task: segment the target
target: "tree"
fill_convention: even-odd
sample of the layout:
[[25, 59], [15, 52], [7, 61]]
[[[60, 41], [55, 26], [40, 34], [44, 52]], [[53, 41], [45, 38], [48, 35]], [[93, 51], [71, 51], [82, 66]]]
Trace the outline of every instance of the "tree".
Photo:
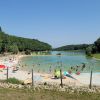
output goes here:
[[96, 45], [97, 51], [98, 52], [100, 52], [100, 38], [98, 38], [94, 43], [95, 47]]
[[0, 26], [0, 32], [2, 32], [2, 28]]
[[4, 40], [2, 41], [1, 50], [2, 54], [3, 53], [8, 51], [8, 47], [7, 49], [8, 45], [8, 44], [6, 40]]
[[[0, 52], [4, 52], [2, 53], [7, 52], [15, 52], [16, 51], [17, 52], [19, 50], [21, 52], [28, 50], [33, 51], [42, 51], [51, 50], [52, 49], [51, 45], [48, 44], [35, 39], [31, 39], [25, 38], [14, 36], [8, 35], [3, 32], [0, 32]], [[12, 45], [14, 44], [17, 46], [15, 46]], [[14, 46], [15, 48], [15, 49], [14, 51]]]
[[76, 45], [68, 45], [56, 48], [57, 49], [53, 49], [56, 50], [62, 51], [69, 50], [86, 50], [86, 48], [90, 45], [86, 44], [80, 44]]
[[13, 54], [17, 54], [19, 50], [18, 51], [18, 46], [14, 44], [14, 45], [9, 46], [9, 52], [12, 52]]
[[25, 53], [26, 55], [30, 55], [31, 53], [31, 51], [30, 50], [26, 50]]
[[97, 48], [93, 43], [92, 48], [92, 53], [94, 53], [92, 54], [97, 53]]
[[90, 46], [86, 48], [86, 54], [89, 56], [91, 56], [92, 52], [92, 46]]
[[3, 36], [3, 38], [1, 47], [1, 51], [2, 53], [7, 52], [8, 52], [8, 48], [10, 44], [9, 37], [9, 35], [7, 35]]

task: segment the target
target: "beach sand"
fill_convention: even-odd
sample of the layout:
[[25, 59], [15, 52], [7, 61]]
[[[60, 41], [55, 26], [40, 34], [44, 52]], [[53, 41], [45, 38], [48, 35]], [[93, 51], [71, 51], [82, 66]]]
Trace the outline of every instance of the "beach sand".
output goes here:
[[[8, 77], [10, 78], [14, 77], [20, 80], [24, 81], [28, 79], [31, 79], [32, 75], [32, 72], [24, 71], [19, 69], [18, 71], [13, 72], [13, 66], [16, 66], [19, 62], [21, 58], [26, 56], [28, 55], [12, 55], [5, 57], [1, 57], [0, 60], [0, 65], [4, 64], [5, 65], [9, 67], [9, 72]], [[72, 74], [72, 76], [76, 79], [74, 79], [67, 77], [64, 79], [63, 80], [63, 84], [65, 84], [71, 86], [84, 86], [89, 85], [90, 81], [90, 73], [81, 73], [80, 75]], [[44, 73], [40, 73], [34, 72], [34, 81], [35, 83], [40, 82], [44, 83], [45, 82], [52, 84], [60, 84], [61, 80], [60, 82], [60, 79], [52, 79], [53, 75], [51, 74]], [[93, 85], [97, 85], [100, 86], [100, 73], [93, 73], [93, 82], [92, 80]], [[2, 80], [7, 78], [7, 70], [4, 70], [0, 71], [0, 79]]]
[[[77, 80], [83, 84], [88, 85], [90, 84], [90, 73], [81, 73], [80, 75], [72, 74], [73, 77], [77, 79]], [[95, 85], [100, 86], [100, 73], [93, 73], [92, 76], [92, 84]]]

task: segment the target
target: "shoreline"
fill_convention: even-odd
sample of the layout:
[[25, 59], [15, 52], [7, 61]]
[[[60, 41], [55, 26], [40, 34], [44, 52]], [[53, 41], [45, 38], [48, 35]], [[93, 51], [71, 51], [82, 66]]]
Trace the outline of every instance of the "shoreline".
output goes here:
[[[60, 84], [60, 79], [55, 80], [57, 79], [52, 79], [52, 74], [44, 73], [40, 73], [34, 72], [34, 80], [37, 84], [37, 81], [39, 83], [40, 82], [44, 83], [45, 82], [55, 84]], [[28, 75], [29, 72], [27, 71], [19, 70], [14, 73], [12, 73], [12, 68], [10, 69], [9, 67], [9, 77], [14, 77], [20, 80], [26, 81], [24, 80], [29, 79], [31, 79], [31, 75], [32, 76], [30, 71], [30, 75], [29, 73]], [[66, 82], [68, 86], [70, 83], [74, 85], [76, 84], [79, 85], [80, 83], [79, 82], [69, 78], [65, 79], [67, 80], [63, 80], [63, 83], [66, 84]], [[12, 56], [14, 56], [16, 59], [15, 58], [16, 62], [16, 66], [20, 60], [21, 59], [24, 57], [27, 57], [27, 55], [11, 55], [11, 56], [8, 57], [8, 58]], [[3, 72], [0, 72], [1, 75], [1, 73], [4, 75], [0, 76], [0, 79], [6, 79], [6, 75], [4, 74], [6, 74], [6, 70], [3, 70]], [[28, 56], [32, 56], [30, 55], [28, 55]]]
[[[32, 78], [32, 72], [27, 71], [20, 69], [14, 73], [12, 71], [12, 66], [17, 66], [17, 65], [23, 57], [33, 56], [35, 55], [11, 55], [6, 57], [9, 59], [9, 57], [13, 57], [12, 58], [14, 57], [14, 62], [16, 62], [11, 64], [11, 68], [9, 68], [9, 77], [13, 78], [14, 77], [20, 80], [24, 81], [28, 79], [30, 79], [27, 81], [32, 81], [31, 78], [32, 80], [31, 76]], [[67, 79], [63, 79], [63, 84], [74, 86], [88, 86], [89, 84], [90, 73], [82, 73], [82, 74], [78, 76], [79, 75], [72, 74], [73, 77], [77, 79], [77, 80], [72, 79], [68, 77], [65, 78]], [[44, 83], [47, 82], [45, 83], [56, 84], [60, 84], [60, 79], [53, 79], [53, 74], [43, 73], [34, 72], [34, 82], [36, 83], [40, 83], [40, 82]], [[96, 82], [100, 76], [100, 73], [96, 75], [94, 72], [93, 81], [94, 81], [93, 84], [94, 85], [100, 86], [100, 82]], [[0, 79], [6, 79], [6, 75], [5, 75], [7, 71], [5, 70], [2, 71], [4, 72], [0, 72], [1, 76], [0, 74]], [[4, 59], [5, 57], [2, 58], [2, 56], [0, 59], [1, 62], [1, 59]]]
[[100, 53], [95, 53], [97, 54], [92, 54], [93, 57], [92, 58], [96, 60], [100, 60]]
[[100, 59], [93, 57], [92, 58], [96, 60], [100, 60]]

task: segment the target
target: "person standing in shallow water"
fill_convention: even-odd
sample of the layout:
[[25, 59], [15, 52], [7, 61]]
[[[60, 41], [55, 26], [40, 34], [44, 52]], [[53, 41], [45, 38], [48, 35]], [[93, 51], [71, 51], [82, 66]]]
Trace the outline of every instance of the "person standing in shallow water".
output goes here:
[[86, 66], [83, 62], [82, 71], [83, 71]]
[[49, 73], [51, 73], [51, 65], [49, 68]]

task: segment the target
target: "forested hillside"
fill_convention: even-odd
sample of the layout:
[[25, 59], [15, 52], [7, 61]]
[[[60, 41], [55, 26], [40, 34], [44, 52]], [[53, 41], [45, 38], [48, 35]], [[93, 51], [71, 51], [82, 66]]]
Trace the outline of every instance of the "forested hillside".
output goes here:
[[25, 38], [14, 36], [9, 35], [4, 32], [2, 32], [1, 26], [0, 28], [0, 53], [6, 52], [10, 52], [17, 53], [19, 50], [20, 52], [29, 50], [30, 51], [40, 51], [51, 50], [51, 45], [50, 45], [46, 43], [38, 41], [40, 40], [32, 39]]
[[56, 50], [60, 51], [73, 50], [84, 50], [90, 45], [86, 44], [81, 44], [77, 45], [68, 45], [57, 48], [53, 49]]
[[93, 54], [100, 53], [100, 37], [92, 44], [86, 44], [72, 45], [68, 45], [57, 48], [53, 49], [59, 51], [73, 50], [85, 50], [87, 55], [91, 56], [91, 54]]

